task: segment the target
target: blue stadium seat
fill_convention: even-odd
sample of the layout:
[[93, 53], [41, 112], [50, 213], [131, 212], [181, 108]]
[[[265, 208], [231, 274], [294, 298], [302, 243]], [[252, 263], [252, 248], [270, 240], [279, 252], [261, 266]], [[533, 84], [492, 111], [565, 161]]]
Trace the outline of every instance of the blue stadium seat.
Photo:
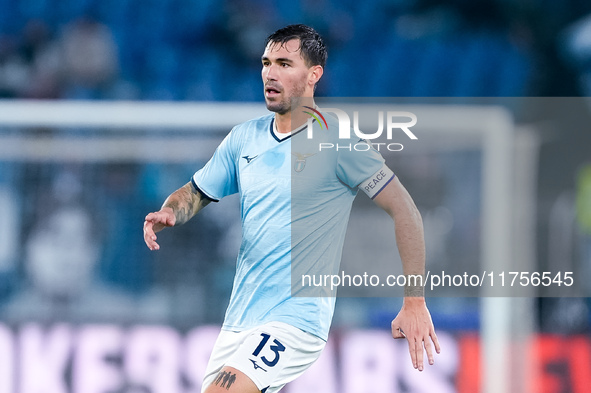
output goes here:
[[416, 97], [440, 97], [449, 96], [455, 83], [461, 58], [459, 45], [451, 39], [434, 39], [429, 41], [424, 48], [425, 51], [422, 57], [418, 60], [414, 75], [412, 75], [413, 83], [412, 94]]
[[15, 35], [19, 34], [22, 30], [22, 28], [26, 22], [25, 16], [21, 15], [21, 10], [17, 2], [10, 0], [0, 0], [0, 34]]
[[516, 48], [511, 46], [500, 69], [500, 82], [497, 87], [496, 95], [500, 97], [516, 97], [527, 96], [530, 85], [529, 85], [531, 77], [532, 66], [527, 56]]
[[97, 13], [95, 7], [95, 0], [48, 0], [48, 6], [45, 14], [51, 15], [52, 22], [57, 29], [83, 16], [90, 16], [97, 19]]
[[231, 81], [227, 84], [230, 93], [228, 97], [230, 101], [250, 101], [254, 102], [263, 100], [263, 83], [258, 69], [244, 69], [237, 73], [241, 76]]
[[277, 12], [285, 24], [298, 23], [304, 19], [304, 15], [301, 2], [297, 1], [284, 1], [276, 3]]
[[413, 96], [413, 91], [412, 76], [420, 59], [421, 51], [422, 46], [420, 42], [402, 39], [393, 35], [384, 39], [382, 47], [384, 51], [373, 54], [380, 60], [373, 64], [373, 70], [368, 72], [368, 82], [366, 86], [368, 96], [381, 97], [392, 97], [390, 96], [402, 97]]
[[146, 54], [142, 72], [142, 83], [145, 87], [144, 98], [149, 99], [161, 100], [170, 99], [178, 99], [180, 95], [179, 91], [179, 66], [181, 59], [179, 51], [175, 48], [163, 45], [153, 46]]
[[[49, 9], [51, 5], [49, 0], [22, 0], [17, 2], [20, 16], [25, 20], [36, 19], [43, 19]], [[4, 6], [1, 11], [0, 12], [4, 12]]]
[[220, 16], [223, 6], [214, 0], [203, 0], [199, 1], [189, 0], [171, 0], [171, 12], [166, 25], [166, 35], [172, 40], [179, 42], [184, 42], [190, 44], [201, 43], [205, 40], [211, 40], [214, 27], [220, 22]]
[[221, 53], [215, 49], [205, 48], [195, 48], [184, 55], [182, 66], [185, 84], [183, 94], [186, 100], [208, 101], [220, 99], [224, 94], [221, 75], [223, 58]]
[[131, 4], [133, 0], [100, 0], [95, 5], [96, 15], [101, 21], [109, 26], [112, 30], [117, 31], [124, 30], [129, 23], [129, 17], [133, 11]]

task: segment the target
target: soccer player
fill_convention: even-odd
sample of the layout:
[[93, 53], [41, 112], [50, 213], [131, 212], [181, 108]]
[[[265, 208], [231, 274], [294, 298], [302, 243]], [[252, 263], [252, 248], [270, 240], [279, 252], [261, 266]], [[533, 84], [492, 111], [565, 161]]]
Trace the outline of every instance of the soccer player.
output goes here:
[[[334, 308], [335, 297], [293, 296], [306, 288], [293, 289], [291, 277], [294, 271], [311, 272], [317, 266], [325, 266], [332, 272], [339, 264], [351, 205], [358, 188], [363, 190], [395, 220], [395, 235], [405, 275], [423, 275], [425, 267], [425, 252], [422, 222], [414, 201], [374, 148], [363, 151], [297, 151], [310, 145], [305, 130], [310, 117], [302, 111], [292, 111], [292, 100], [312, 103], [315, 87], [323, 74], [327, 56], [325, 45], [314, 29], [304, 25], [289, 25], [268, 36], [262, 59], [262, 77], [267, 108], [273, 113], [236, 125], [221, 143], [208, 163], [193, 175], [190, 181], [167, 198], [160, 211], [147, 214], [144, 225], [144, 240], [151, 250], [159, 250], [156, 233], [164, 228], [185, 223], [209, 203], [235, 193], [240, 194], [243, 235], [232, 292], [221, 332], [215, 344], [206, 372], [201, 392], [273, 393], [300, 375], [317, 359], [325, 345]], [[406, 285], [403, 307], [391, 324], [393, 338], [407, 339], [413, 368], [423, 371], [425, 350], [429, 364], [434, 362], [432, 343], [438, 353], [440, 348], [420, 285]], [[330, 130], [339, 129], [333, 116], [323, 116]], [[329, 141], [337, 137], [334, 131], [322, 135]]]

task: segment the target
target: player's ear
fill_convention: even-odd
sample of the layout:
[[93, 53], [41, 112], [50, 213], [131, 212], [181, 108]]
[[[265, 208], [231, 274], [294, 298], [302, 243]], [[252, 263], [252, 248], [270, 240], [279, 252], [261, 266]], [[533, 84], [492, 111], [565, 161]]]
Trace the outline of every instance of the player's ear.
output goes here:
[[311, 85], [314, 85], [319, 81], [323, 74], [323, 67], [320, 65], [316, 65], [309, 68], [308, 80]]

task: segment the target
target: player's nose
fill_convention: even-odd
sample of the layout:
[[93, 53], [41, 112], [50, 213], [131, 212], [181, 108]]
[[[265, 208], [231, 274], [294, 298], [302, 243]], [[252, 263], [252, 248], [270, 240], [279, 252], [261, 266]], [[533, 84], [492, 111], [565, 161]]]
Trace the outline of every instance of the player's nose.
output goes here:
[[267, 81], [273, 81], [277, 80], [277, 67], [275, 64], [271, 64], [263, 69], [263, 80], [266, 84]]

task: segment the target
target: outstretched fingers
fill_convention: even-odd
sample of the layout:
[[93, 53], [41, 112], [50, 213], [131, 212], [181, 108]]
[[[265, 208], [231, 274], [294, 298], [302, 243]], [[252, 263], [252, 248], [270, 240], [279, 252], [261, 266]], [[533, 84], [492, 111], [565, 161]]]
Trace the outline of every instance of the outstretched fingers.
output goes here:
[[[431, 342], [430, 337], [427, 337], [423, 342], [424, 347], [427, 355], [427, 360], [430, 366], [434, 364], [434, 357], [433, 350]], [[421, 347], [421, 351], [422, 353], [422, 349]]]
[[[427, 356], [427, 361], [430, 365], [434, 365], [434, 357], [433, 346], [431, 342], [432, 337], [422, 337], [419, 335], [415, 336], [406, 336], [409, 348], [409, 352], [411, 359], [413, 367], [419, 371], [423, 371], [425, 359], [424, 352], [426, 352]], [[440, 349], [438, 343], [434, 342], [435, 346], [435, 350], [439, 353]]]
[[391, 326], [393, 339], [406, 339], [408, 343], [410, 356], [413, 367], [421, 372], [424, 368], [425, 357], [424, 352], [426, 352], [427, 362], [431, 365], [435, 364], [434, 353], [440, 353], [441, 350], [435, 330], [428, 311], [426, 307], [420, 305], [420, 303], [418, 308], [409, 301], [407, 307], [406, 305], [392, 322]]
[[159, 250], [160, 246], [159, 245], [156, 241], [157, 237], [153, 229], [154, 222], [149, 220], [146, 218], [143, 229], [144, 233], [144, 240], [146, 244], [150, 250]]
[[156, 233], [166, 227], [174, 226], [176, 221], [173, 213], [171, 212], [160, 210], [162, 211], [157, 212], [149, 213], [145, 218], [143, 230], [144, 230], [144, 238], [145, 242], [150, 250], [159, 250], [160, 246], [156, 241], [157, 239]]

